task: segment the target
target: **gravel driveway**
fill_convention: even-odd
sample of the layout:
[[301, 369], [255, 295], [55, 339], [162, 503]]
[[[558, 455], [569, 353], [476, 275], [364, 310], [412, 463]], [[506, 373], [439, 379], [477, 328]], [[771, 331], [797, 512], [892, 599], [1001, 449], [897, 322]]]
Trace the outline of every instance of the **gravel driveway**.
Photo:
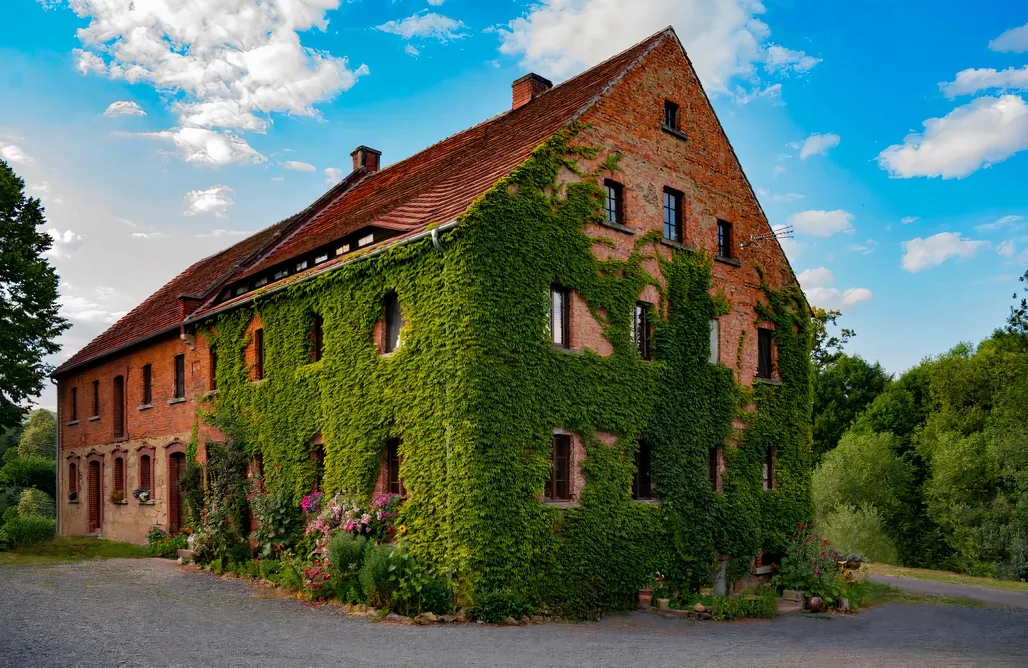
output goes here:
[[821, 618], [794, 615], [771, 621], [751, 621], [728, 624], [665, 619], [640, 613], [610, 617], [597, 624], [554, 624], [519, 627], [493, 627], [481, 625], [414, 627], [372, 623], [365, 619], [348, 617], [330, 608], [315, 608], [275, 597], [255, 585], [199, 573], [162, 560], [112, 560], [50, 567], [0, 566], [0, 666], [27, 668], [37, 666], [111, 667], [320, 666], [648, 666], [1012, 666], [1028, 666], [1028, 610], [889, 604], [856, 615]]

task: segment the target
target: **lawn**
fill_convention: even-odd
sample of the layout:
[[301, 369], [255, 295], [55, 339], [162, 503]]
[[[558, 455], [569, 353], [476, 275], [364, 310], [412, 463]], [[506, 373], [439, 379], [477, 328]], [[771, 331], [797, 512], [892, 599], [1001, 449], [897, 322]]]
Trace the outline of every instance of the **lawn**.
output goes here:
[[60, 536], [49, 542], [20, 547], [10, 551], [0, 553], [0, 565], [11, 564], [45, 564], [81, 561], [97, 558], [136, 558], [153, 556], [148, 547], [127, 543], [123, 543], [88, 537], [66, 537]]
[[971, 585], [1003, 590], [1028, 592], [1028, 583], [962, 575], [954, 572], [892, 566], [884, 564], [870, 564], [866, 567], [871, 574], [927, 580], [931, 580], [963, 585]]
[[893, 586], [868, 580], [848, 585], [843, 595], [847, 596], [853, 609], [861, 609], [885, 603], [911, 603], [945, 605], [952, 605], [975, 608], [986, 607], [993, 607], [989, 603], [963, 596], [951, 596], [929, 595], [902, 591]]

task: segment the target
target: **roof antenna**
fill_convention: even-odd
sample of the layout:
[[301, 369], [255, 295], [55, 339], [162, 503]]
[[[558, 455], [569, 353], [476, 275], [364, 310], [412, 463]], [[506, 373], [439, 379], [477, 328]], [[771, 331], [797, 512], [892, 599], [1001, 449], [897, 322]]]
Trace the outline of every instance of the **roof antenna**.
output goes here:
[[751, 235], [749, 239], [740, 243], [740, 249], [744, 249], [749, 246], [770, 239], [792, 239], [794, 235], [794, 227], [791, 225], [787, 225], [772, 230], [771, 232], [759, 235]]

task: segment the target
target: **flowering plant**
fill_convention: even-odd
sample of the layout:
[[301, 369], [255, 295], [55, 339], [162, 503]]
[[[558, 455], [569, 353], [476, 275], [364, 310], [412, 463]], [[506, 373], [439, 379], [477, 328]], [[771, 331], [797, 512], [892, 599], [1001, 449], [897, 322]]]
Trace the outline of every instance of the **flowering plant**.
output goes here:
[[310, 592], [316, 597], [328, 593], [321, 591], [330, 586], [332, 563], [328, 558], [315, 557], [304, 569], [303, 573], [305, 589]]
[[826, 604], [831, 605], [841, 597], [844, 582], [839, 562], [839, 554], [832, 548], [830, 542], [814, 532], [810, 524], [800, 524], [789, 545], [777, 573], [771, 581], [778, 588], [801, 590], [808, 596], [820, 596]]
[[[325, 548], [331, 534], [338, 530], [355, 535], [361, 535], [375, 541], [392, 540], [396, 533], [393, 524], [398, 514], [398, 507], [402, 501], [401, 497], [393, 495], [380, 495], [365, 503], [354, 499], [343, 492], [330, 499], [321, 507], [321, 499], [311, 500], [311, 504], [316, 503], [320, 510], [317, 514], [305, 509], [309, 518], [306, 529], [306, 535], [317, 534], [318, 549]], [[314, 494], [304, 498], [305, 505]]]

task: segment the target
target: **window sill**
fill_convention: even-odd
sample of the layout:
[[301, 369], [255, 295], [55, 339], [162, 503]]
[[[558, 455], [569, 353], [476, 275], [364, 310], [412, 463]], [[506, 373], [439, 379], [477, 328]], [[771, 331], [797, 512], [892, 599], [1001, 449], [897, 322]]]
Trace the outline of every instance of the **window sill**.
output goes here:
[[174, 398], [167, 401], [168, 405], [172, 405], [179, 404], [186, 402], [188, 400], [184, 397], [179, 397], [181, 398]]
[[675, 249], [687, 251], [692, 251], [693, 249], [680, 242], [664, 237], [660, 238], [660, 243], [665, 246]]
[[153, 404], [152, 403], [148, 403], [146, 404], [142, 404], [137, 407], [137, 410], [142, 411], [147, 410], [153, 408]]
[[564, 347], [556, 344], [552, 344], [551, 347], [553, 351], [563, 353], [577, 355], [583, 355], [585, 350], [580, 350], [569, 347]]
[[66, 423], [66, 426], [73, 426], [79, 424], [79, 420], [75, 419], [77, 420], [73, 420]]
[[100, 416], [98, 415], [87, 418], [87, 420], [91, 422], [100, 420]]
[[580, 505], [577, 501], [558, 501], [543, 499], [542, 503], [545, 505], [565, 510], [571, 508], [576, 507]]
[[252, 379], [249, 381], [252, 386], [259, 386], [263, 384], [267, 379], [266, 375], [265, 377], [257, 379]]
[[768, 385], [773, 386], [782, 386], [783, 382], [781, 380], [772, 378], [754, 377], [754, 382], [756, 383]]
[[115, 443], [119, 443], [124, 442], [128, 440], [128, 436], [120, 436], [122, 437], [117, 437], [113, 438], [112, 442]]
[[660, 501], [656, 498], [642, 498], [640, 499], [632, 499], [632, 502], [647, 505], [659, 505]]
[[155, 501], [153, 500], [150, 500], [146, 501], [139, 501], [139, 505], [147, 506], [151, 506], [155, 505]]
[[128, 501], [126, 500], [122, 500], [124, 501], [116, 502], [112, 502], [112, 505], [128, 505]]
[[67, 503], [77, 505], [81, 502], [77, 500], [67, 500]]
[[688, 137], [685, 133], [678, 129], [662, 125], [661, 128], [663, 132], [670, 134], [682, 140], [687, 141]]
[[729, 257], [725, 257], [718, 255], [713, 259], [718, 262], [736, 267], [741, 267], [741, 261], [735, 258]]
[[598, 223], [600, 225], [604, 227], [624, 233], [633, 235], [637, 234], [637, 230], [623, 224], [609, 221], [604, 219]]

